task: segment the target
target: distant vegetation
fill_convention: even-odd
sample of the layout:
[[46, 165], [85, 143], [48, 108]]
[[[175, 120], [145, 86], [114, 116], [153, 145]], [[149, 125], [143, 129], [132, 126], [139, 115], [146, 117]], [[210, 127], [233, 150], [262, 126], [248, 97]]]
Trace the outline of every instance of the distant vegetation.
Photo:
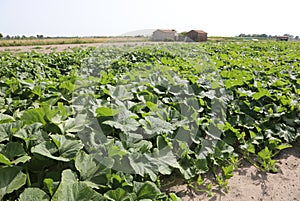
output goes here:
[[[276, 38], [276, 35], [259, 34], [244, 34], [242, 33], [237, 36], [239, 37], [244, 37], [259, 38], [267, 38], [272, 39]], [[282, 35], [285, 36], [289, 37], [290, 40], [299, 40], [299, 36], [294, 36], [290, 34], [286, 34]]]
[[43, 35], [31, 36], [24, 36], [15, 35], [17, 36], [12, 36], [6, 35], [8, 36], [3, 37], [3, 34], [0, 33], [0, 47], [7, 46], [19, 46], [40, 45], [44, 45], [65, 44], [78, 44], [95, 43], [116, 42], [138, 41], [143, 41], [147, 40], [146, 38], [142, 37], [104, 37], [106, 36], [99, 37], [93, 36], [95, 37], [44, 37]]

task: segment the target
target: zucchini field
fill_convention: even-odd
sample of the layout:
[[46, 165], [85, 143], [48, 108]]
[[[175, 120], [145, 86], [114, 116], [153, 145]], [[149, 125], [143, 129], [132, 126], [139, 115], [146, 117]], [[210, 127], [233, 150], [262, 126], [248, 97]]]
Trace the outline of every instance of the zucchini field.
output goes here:
[[[166, 190], [165, 183], [172, 176], [181, 177], [193, 189], [212, 196], [212, 186], [217, 185], [224, 193], [228, 191], [228, 181], [233, 175], [241, 160], [246, 160], [262, 171], [277, 173], [275, 156], [282, 150], [292, 147], [300, 138], [300, 42], [252, 42], [215, 42], [184, 44], [171, 44], [130, 47], [75, 48], [70, 51], [54, 52], [48, 54], [33, 52], [0, 52], [0, 200], [41, 201], [79, 200], [144, 201], [150, 200], [177, 201], [181, 200], [177, 193]], [[208, 173], [214, 175], [214, 184], [205, 184], [202, 178]]]

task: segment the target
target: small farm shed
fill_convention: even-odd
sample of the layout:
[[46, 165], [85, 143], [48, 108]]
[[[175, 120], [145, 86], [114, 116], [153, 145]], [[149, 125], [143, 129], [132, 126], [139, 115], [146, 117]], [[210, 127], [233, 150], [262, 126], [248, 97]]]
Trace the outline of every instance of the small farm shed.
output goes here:
[[177, 37], [177, 33], [176, 30], [172, 29], [168, 30], [170, 29], [164, 29], [166, 30], [160, 29], [158, 29], [154, 31], [152, 36], [152, 40], [157, 41], [176, 41]]
[[202, 30], [192, 30], [188, 32], [187, 31], [186, 38], [187, 36], [187, 40], [185, 41], [196, 42], [207, 41], [207, 33]]
[[276, 40], [281, 41], [288, 41], [289, 37], [287, 36], [276, 36]]

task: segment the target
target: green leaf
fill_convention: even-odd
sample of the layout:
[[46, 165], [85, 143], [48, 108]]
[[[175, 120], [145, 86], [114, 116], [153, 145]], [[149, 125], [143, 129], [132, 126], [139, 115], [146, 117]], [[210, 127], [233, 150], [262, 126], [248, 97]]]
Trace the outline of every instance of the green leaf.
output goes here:
[[61, 157], [63, 157], [67, 159], [73, 159], [76, 155], [83, 147], [84, 146], [81, 142], [80, 140], [70, 139], [65, 136], [61, 135], [53, 135], [49, 136], [51, 137], [58, 148], [60, 156]]
[[258, 156], [263, 159], [265, 160], [270, 159], [272, 154], [270, 150], [269, 151], [268, 147], [266, 147], [258, 153]]
[[281, 144], [277, 146], [276, 149], [281, 150], [293, 147], [292, 145], [288, 144]]
[[130, 111], [125, 108], [120, 108], [119, 112], [114, 118], [114, 120], [108, 120], [103, 122], [103, 124], [105, 124], [120, 130], [124, 132], [134, 131], [138, 129], [139, 123], [134, 119], [138, 117], [137, 115]]
[[161, 193], [157, 186], [154, 183], [147, 181], [137, 190], [137, 195], [138, 199], [148, 199], [155, 200], [156, 197]]
[[84, 183], [78, 181], [75, 174], [69, 169], [62, 171], [62, 175], [61, 182], [58, 188], [53, 196], [51, 200], [54, 201], [62, 201], [60, 200], [69, 201], [104, 201], [105, 199], [102, 195], [98, 193]]
[[44, 109], [42, 108], [33, 108], [35, 109], [30, 109], [25, 111], [22, 116], [21, 119], [23, 121], [27, 124], [30, 124], [38, 122], [43, 124], [44, 125], [46, 124], [45, 117], [46, 114]]
[[171, 167], [174, 168], [180, 168], [180, 166], [178, 162], [176, 157], [169, 147], [167, 147], [161, 150], [157, 150], [159, 151], [157, 152], [154, 151], [153, 158], [149, 159], [150, 160], [155, 164], [158, 166], [158, 170], [161, 174], [166, 175], [171, 174], [172, 171]]
[[251, 153], [255, 154], [255, 146], [251, 143], [249, 143], [247, 147], [247, 151], [249, 151]]
[[67, 162], [71, 159], [66, 159], [62, 157], [59, 157], [52, 155], [58, 151], [57, 147], [52, 143], [48, 141], [46, 141], [39, 144], [36, 146], [31, 148], [31, 152], [34, 153], [42, 155], [52, 159], [62, 161]]
[[12, 117], [8, 115], [0, 113], [0, 124], [11, 122], [15, 121], [16, 120]]
[[258, 100], [262, 97], [266, 96], [270, 97], [271, 96], [270, 92], [266, 89], [262, 89], [262, 88], [258, 90], [260, 91], [255, 93], [251, 96], [256, 100]]
[[19, 201], [49, 201], [50, 199], [50, 197], [42, 190], [38, 188], [27, 188], [20, 194]]
[[59, 128], [63, 134], [70, 133], [76, 133], [82, 130], [84, 125], [85, 116], [81, 115], [77, 115], [76, 118], [69, 118], [58, 125]]
[[203, 183], [203, 180], [201, 174], [200, 174], [197, 179], [197, 183], [200, 187]]
[[159, 110], [158, 105], [152, 102], [148, 101], [147, 100], [146, 105], [150, 110], [154, 112], [158, 112]]
[[198, 171], [199, 174], [203, 174], [207, 172], [209, 170], [207, 162], [207, 159], [197, 159], [195, 162], [195, 166], [197, 167]]
[[[157, 178], [158, 167], [157, 166], [158, 164], [153, 165], [153, 158], [150, 157], [146, 154], [135, 153], [128, 156], [129, 162], [133, 172], [140, 175], [144, 177], [147, 173], [149, 175], [152, 181], [155, 181]], [[157, 161], [156, 159], [155, 161]]]
[[18, 131], [18, 128], [19, 130], [21, 126], [21, 122], [10, 122], [8, 123], [0, 124], [0, 142], [6, 141], [10, 139], [12, 138], [10, 137], [12, 137], [14, 133]]
[[117, 85], [116, 87], [110, 85], [108, 86], [111, 97], [118, 100], [122, 100], [121, 101], [133, 99], [133, 94], [127, 91], [128, 90], [124, 87], [126, 86], [121, 85]]
[[137, 130], [138, 126], [138, 122], [135, 120], [131, 118], [129, 118], [124, 122], [120, 123], [116, 121], [111, 121], [109, 120], [102, 123], [105, 124], [117, 129], [119, 129], [124, 132], [126, 133], [128, 132]]
[[96, 160], [96, 156], [94, 156], [90, 154], [85, 153], [84, 151], [80, 151], [77, 155], [75, 161], [75, 165], [76, 169], [80, 172], [80, 179], [91, 183], [87, 183], [93, 185], [94, 188], [98, 188], [103, 186], [107, 184], [107, 179], [106, 175], [110, 173], [110, 168], [112, 168], [113, 164], [113, 159], [109, 160], [104, 158], [102, 159], [101, 157], [101, 161]]
[[168, 122], [156, 117], [151, 116], [147, 116], [146, 115], [145, 120], [141, 119], [140, 122], [145, 130], [147, 134], [151, 135], [156, 134], [156, 135], [166, 133], [170, 133], [173, 129], [173, 125]]
[[18, 156], [22, 156], [26, 154], [25, 150], [24, 150], [22, 145], [20, 143], [16, 142], [9, 142], [6, 146], [4, 153], [7, 158], [11, 160], [17, 157]]
[[108, 147], [108, 157], [111, 158], [115, 156], [119, 156], [122, 157], [128, 154], [128, 152], [126, 150], [122, 149], [120, 148], [122, 147], [116, 146], [112, 146]]
[[0, 163], [7, 165], [11, 165], [11, 163], [9, 159], [4, 155], [0, 153]]
[[14, 163], [16, 165], [20, 163], [24, 163], [28, 162], [31, 158], [30, 156], [25, 155], [23, 156], [22, 156], [18, 158], [11, 162]]
[[70, 80], [66, 81], [65, 81], [60, 84], [59, 88], [68, 90], [70, 93], [74, 91], [75, 87], [75, 85], [71, 82], [73, 81], [68, 81]]
[[172, 201], [182, 201], [182, 199], [178, 197], [177, 196], [175, 193], [170, 193], [169, 195]]
[[224, 81], [224, 85], [227, 87], [225, 88], [229, 88], [237, 86], [242, 86], [244, 83], [242, 79], [231, 79], [230, 80], [226, 80]]
[[113, 201], [123, 201], [129, 197], [127, 197], [127, 193], [124, 189], [118, 188], [114, 190], [111, 190], [105, 193], [104, 196], [110, 200]]
[[[54, 144], [50, 142], [46, 141], [32, 148], [31, 151], [32, 153], [36, 153], [50, 158], [55, 160], [67, 162], [75, 158], [76, 154], [82, 149], [84, 145], [82, 144], [80, 140], [70, 139], [69, 140], [66, 136], [60, 135], [51, 135], [50, 137], [52, 138], [55, 144]], [[58, 152], [58, 156], [54, 155]]]
[[54, 183], [52, 178], [45, 178], [43, 182], [44, 185], [47, 189], [51, 196], [53, 195], [54, 191]]
[[11, 193], [16, 190], [21, 188], [26, 182], [26, 175], [22, 172], [22, 168], [20, 167], [3, 167], [5, 168], [0, 168], [0, 199], [1, 201], [4, 196], [5, 195]]
[[210, 191], [212, 190], [213, 184], [211, 183], [209, 183], [206, 187], [207, 190]]
[[119, 112], [118, 110], [110, 108], [104, 107], [100, 107], [96, 109], [97, 117], [106, 116], [104, 117], [110, 116], [114, 116], [118, 114]]
[[0, 142], [5, 141], [9, 139], [9, 136], [7, 132], [7, 126], [8, 128], [7, 124], [0, 124]]
[[227, 165], [229, 166], [224, 166], [222, 167], [223, 175], [225, 179], [230, 179], [233, 175], [233, 165]]
[[24, 140], [34, 140], [38, 138], [38, 137], [42, 135], [41, 131], [40, 127], [41, 129], [42, 124], [40, 123], [32, 123], [34, 124], [26, 125], [15, 133], [14, 136]]
[[184, 158], [184, 160], [183, 158], [181, 162], [180, 160], [180, 167], [179, 169], [181, 173], [186, 180], [190, 179], [195, 176], [195, 171], [193, 170], [194, 168], [192, 164], [191, 160], [188, 160]]

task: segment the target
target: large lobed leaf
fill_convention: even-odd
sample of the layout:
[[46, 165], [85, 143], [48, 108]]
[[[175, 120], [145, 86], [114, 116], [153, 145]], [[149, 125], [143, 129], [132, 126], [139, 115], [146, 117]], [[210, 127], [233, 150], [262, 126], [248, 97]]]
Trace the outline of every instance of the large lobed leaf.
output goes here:
[[98, 201], [105, 200], [103, 196], [95, 191], [86, 184], [82, 182], [78, 181], [77, 177], [76, 176], [72, 171], [68, 169], [69, 170], [64, 170], [62, 173], [60, 185], [53, 196], [51, 200], [54, 201], [59, 201], [63, 200], [70, 201], [93, 201], [91, 200]]
[[0, 167], [0, 199], [1, 201], [4, 196], [5, 195], [11, 193], [16, 190], [20, 189], [26, 182], [26, 175], [22, 172], [22, 168], [20, 167], [14, 166], [16, 167]]

